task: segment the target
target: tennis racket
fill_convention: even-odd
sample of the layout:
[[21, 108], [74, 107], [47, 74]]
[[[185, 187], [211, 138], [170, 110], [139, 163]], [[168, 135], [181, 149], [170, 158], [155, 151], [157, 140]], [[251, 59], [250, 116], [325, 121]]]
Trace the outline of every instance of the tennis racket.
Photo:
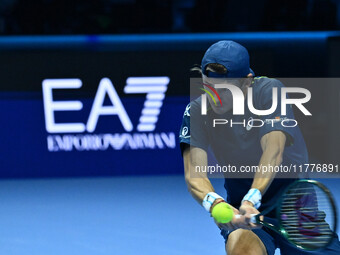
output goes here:
[[[276, 204], [251, 218], [252, 223], [260, 224], [280, 234], [292, 244], [300, 249], [312, 251], [321, 249], [327, 246], [332, 240], [336, 232], [337, 222], [337, 212], [334, 200], [329, 190], [324, 185], [317, 181], [311, 180], [298, 180], [287, 187]], [[279, 225], [275, 225], [266, 221], [266, 217], [262, 217], [262, 221], [259, 216], [264, 216], [275, 208], [276, 206], [276, 217]]]

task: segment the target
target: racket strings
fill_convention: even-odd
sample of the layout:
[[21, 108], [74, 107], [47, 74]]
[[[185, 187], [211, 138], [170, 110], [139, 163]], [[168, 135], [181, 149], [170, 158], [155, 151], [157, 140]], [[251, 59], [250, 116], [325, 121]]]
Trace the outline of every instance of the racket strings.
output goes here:
[[323, 247], [328, 244], [334, 235], [333, 228], [334, 230], [334, 214], [329, 196], [322, 188], [310, 183], [298, 183], [300, 184], [292, 188], [283, 195], [280, 212], [281, 216], [281, 224], [286, 234], [288, 239], [297, 245], [307, 249], [314, 250]]

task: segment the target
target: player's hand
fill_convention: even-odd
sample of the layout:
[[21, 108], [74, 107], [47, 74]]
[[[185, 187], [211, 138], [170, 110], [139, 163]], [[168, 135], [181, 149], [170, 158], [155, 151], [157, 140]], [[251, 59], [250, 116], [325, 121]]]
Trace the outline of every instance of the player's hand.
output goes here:
[[253, 205], [251, 202], [247, 201], [243, 201], [243, 202], [240, 208], [239, 207], [240, 214], [244, 216], [245, 218], [245, 224], [249, 226], [247, 227], [250, 229], [254, 229], [261, 228], [261, 225], [252, 223], [250, 221], [252, 217], [252, 215], [256, 215], [260, 213]]
[[232, 231], [240, 228], [245, 229], [252, 229], [247, 222], [245, 216], [243, 215], [238, 214], [234, 214], [233, 220], [228, 223], [224, 223], [226, 224], [219, 223], [215, 221], [215, 222], [220, 229], [224, 229], [228, 231]]
[[244, 216], [236, 217], [235, 216], [240, 214], [239, 210], [238, 210], [234, 207], [229, 204], [230, 207], [233, 211], [234, 215], [233, 219], [230, 222], [226, 223], [220, 223], [215, 220], [216, 225], [221, 229], [226, 229], [224, 230], [230, 231], [243, 227], [247, 227], [248, 224], [245, 223], [245, 218]]

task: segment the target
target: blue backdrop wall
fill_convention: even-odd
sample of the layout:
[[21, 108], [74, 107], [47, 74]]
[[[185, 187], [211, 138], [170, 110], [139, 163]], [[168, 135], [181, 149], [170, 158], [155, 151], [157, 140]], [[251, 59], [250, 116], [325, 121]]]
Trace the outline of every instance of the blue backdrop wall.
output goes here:
[[0, 177], [31, 177], [145, 174], [170, 174], [183, 172], [182, 160], [177, 139], [183, 113], [189, 100], [189, 69], [195, 64], [199, 64], [206, 49], [212, 43], [222, 39], [230, 39], [242, 43], [249, 49], [252, 67], [258, 75], [264, 75], [286, 77], [323, 77], [328, 75], [327, 62], [327, 43], [330, 37], [338, 36], [338, 32], [322, 32], [318, 33], [257, 33], [158, 35], [129, 36], [19, 37], [0, 37], [0, 114], [1, 118]]

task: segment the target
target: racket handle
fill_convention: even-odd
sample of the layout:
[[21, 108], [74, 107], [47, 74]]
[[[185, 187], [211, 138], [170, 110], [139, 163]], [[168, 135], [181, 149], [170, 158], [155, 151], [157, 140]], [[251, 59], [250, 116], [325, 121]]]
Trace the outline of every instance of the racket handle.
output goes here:
[[251, 214], [251, 217], [250, 222], [256, 224], [257, 223], [256, 216], [258, 214]]
[[[250, 224], [251, 223], [257, 224], [255, 223], [257, 223], [256, 219], [256, 215], [258, 214], [251, 214]], [[240, 214], [236, 215], [235, 214], [235, 218], [239, 218], [243, 215], [238, 215]]]

